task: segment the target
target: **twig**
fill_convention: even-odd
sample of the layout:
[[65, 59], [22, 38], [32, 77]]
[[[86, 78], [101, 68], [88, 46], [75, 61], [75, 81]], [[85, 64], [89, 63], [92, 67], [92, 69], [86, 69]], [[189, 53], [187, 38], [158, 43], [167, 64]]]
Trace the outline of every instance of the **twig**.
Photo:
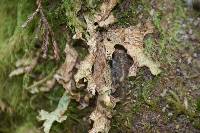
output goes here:
[[55, 72], [55, 68], [50, 74], [41, 80], [36, 82], [32, 85], [26, 88], [27, 90], [33, 88], [42, 84], [48, 80], [48, 79], [52, 77]]
[[45, 34], [43, 36], [43, 43], [42, 48], [43, 54], [43, 58], [46, 58], [47, 56], [48, 49], [49, 41], [49, 31], [47, 30], [45, 30]]
[[[46, 38], [46, 39], [49, 38], [49, 34], [50, 34], [53, 48], [54, 56], [56, 60], [59, 60], [60, 59], [59, 54], [59, 49], [57, 45], [57, 43], [54, 36], [54, 32], [53, 32], [51, 27], [48, 22], [44, 14], [41, 2], [41, 0], [38, 0], [38, 5], [40, 10], [39, 10], [41, 17], [42, 22], [45, 30], [46, 30], [46, 35], [47, 33]], [[48, 45], [48, 41], [46, 45], [45, 43], [45, 45], [49, 46]]]
[[22, 26], [23, 28], [27, 26], [34, 18], [37, 14], [39, 14], [41, 19], [40, 18], [39, 27], [41, 31], [41, 28], [44, 28], [45, 32], [44, 30], [43, 37], [43, 44], [42, 48], [43, 52], [43, 57], [46, 58], [47, 56], [49, 42], [49, 38], [51, 38], [52, 46], [54, 54], [54, 58], [57, 60], [61, 59], [60, 58], [59, 54], [60, 52], [59, 47], [58, 49], [58, 45], [55, 38], [54, 33], [52, 29], [47, 20], [47, 19], [44, 14], [42, 4], [42, 0], [37, 0], [36, 5], [37, 3], [37, 7], [38, 6], [36, 10], [27, 20]]
[[24, 28], [31, 22], [38, 13], [39, 12], [39, 8], [37, 8], [35, 12], [30, 16], [29, 16], [27, 20], [21, 27]]

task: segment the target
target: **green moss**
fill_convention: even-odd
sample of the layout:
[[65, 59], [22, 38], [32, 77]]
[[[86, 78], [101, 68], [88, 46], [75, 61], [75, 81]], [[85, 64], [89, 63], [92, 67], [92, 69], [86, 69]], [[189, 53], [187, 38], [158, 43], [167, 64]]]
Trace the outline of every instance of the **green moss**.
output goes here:
[[[161, 63], [165, 63], [168, 62], [169, 64], [173, 62], [174, 62], [173, 54], [175, 49], [179, 46], [179, 39], [177, 35], [181, 28], [181, 24], [180, 21], [184, 19], [186, 17], [186, 13], [183, 8], [183, 4], [181, 0], [176, 0], [178, 1], [170, 1], [168, 4], [172, 3], [174, 5], [173, 9], [173, 11], [170, 11], [170, 9], [165, 9], [167, 10], [162, 9], [162, 7], [159, 7], [159, 9], [155, 10], [152, 16], [152, 20], [156, 28], [158, 37], [153, 37], [147, 38], [147, 40], [145, 42], [145, 50], [149, 52], [146, 53], [153, 58], [154, 58], [158, 59]], [[145, 11], [146, 9], [149, 13], [152, 12], [152, 7], [151, 9], [150, 4], [146, 4]], [[165, 2], [163, 1], [159, 1], [159, 4], [161, 5]], [[168, 26], [167, 25], [171, 27], [165, 27], [163, 26]], [[161, 24], [165, 22], [167, 23], [163, 24]], [[146, 3], [144, 0], [143, 3]]]
[[[4, 0], [0, 1], [1, 8], [0, 9], [0, 19], [1, 17], [0, 22], [0, 44], [1, 44], [9, 38], [10, 37], [11, 37], [14, 32], [16, 24], [16, 19], [13, 20], [13, 18], [17, 16], [16, 11], [17, 10], [15, 5], [13, 4], [11, 4], [17, 0], [13, 0], [9, 1]], [[1, 47], [3, 45], [0, 45], [0, 46]], [[5, 17], [6, 16], [8, 17]]]
[[[6, 14], [6, 16], [2, 16], [2, 19], [12, 17], [12, 20], [9, 21], [13, 21], [15, 21], [12, 23], [10, 22], [10, 25], [7, 24], [2, 26], [3, 27], [13, 27], [12, 29], [13, 33], [11, 35], [7, 36], [6, 37], [2, 43], [1, 41], [0, 54], [1, 52], [0, 57], [0, 83], [1, 85], [0, 90], [5, 90], [5, 87], [7, 90], [11, 90], [12, 89], [7, 87], [2, 84], [8, 84], [6, 83], [11, 81], [10, 80], [8, 77], [9, 72], [10, 72], [14, 65], [13, 64], [14, 61], [18, 58], [26, 52], [24, 51], [30, 50], [27, 48], [31, 47], [32, 41], [32, 34], [34, 34], [29, 32], [33, 32], [31, 28], [26, 29], [24, 30], [20, 28], [21, 25], [25, 19], [31, 11], [32, 5], [33, 3], [25, 1], [13, 1], [10, 3], [6, 1], [5, 0], [4, 6], [9, 5], [11, 6], [16, 14], [14, 17], [11, 13]], [[14, 26], [9, 26], [15, 23], [16, 25]], [[4, 31], [1, 31], [1, 34], [3, 34]], [[0, 94], [4, 96], [6, 94]], [[26, 8], [26, 13], [25, 11]], [[24, 6], [24, 10], [23, 8]]]
[[117, 21], [116, 25], [124, 27], [128, 27], [129, 26], [138, 24], [140, 22], [139, 19], [137, 19], [140, 14], [141, 16], [141, 13], [144, 13], [145, 14], [144, 10], [144, 6], [141, 1], [131, 0], [129, 4], [127, 9], [122, 9], [123, 7], [122, 8], [123, 1], [119, 1], [119, 3], [116, 7], [113, 12], [117, 19]]
[[196, 100], [196, 110], [200, 112], [200, 98]]
[[83, 23], [80, 19], [79, 17], [78, 19], [78, 13], [81, 9], [82, 1], [80, 0], [63, 0], [63, 6], [66, 12], [67, 23], [68, 25], [72, 30], [72, 31], [76, 32], [80, 31], [78, 32], [83, 32], [86, 27], [85, 23]]
[[15, 133], [42, 133], [37, 129], [36, 129], [34, 125], [32, 123], [28, 122], [29, 123], [26, 123], [18, 128], [17, 129]]
[[[151, 97], [157, 83], [159, 82], [160, 78], [161, 77], [155, 77], [151, 79], [146, 79], [146, 77], [145, 72], [148, 71], [142, 68], [141, 68], [137, 74], [137, 77], [132, 77], [129, 79], [130, 85], [131, 87], [127, 89], [132, 91], [131, 92], [130, 95], [126, 96], [131, 98], [128, 100], [123, 100], [122, 98], [122, 101], [116, 105], [116, 110], [114, 113], [112, 120], [112, 125], [111, 132], [115, 133], [116, 132], [131, 132], [134, 120], [134, 118], [141, 110], [142, 112], [143, 107], [148, 106], [150, 110], [154, 110], [157, 108], [157, 104], [158, 99], [154, 97], [151, 99], [148, 98]], [[131, 101], [135, 101], [136, 102], [131, 102]]]
[[6, 133], [14, 132], [17, 126], [25, 121], [31, 117], [34, 112], [31, 112], [31, 107], [30, 109], [28, 98], [26, 94], [23, 90], [22, 84], [23, 78], [22, 76], [10, 79], [8, 76], [12, 69], [14, 69], [14, 62], [19, 58], [26, 52], [30, 50], [33, 45], [33, 36], [34, 30], [33, 32], [34, 22], [30, 27], [26, 29], [21, 28], [22, 23], [26, 20], [27, 16], [30, 15], [34, 6], [34, 1], [22, 0], [17, 1], [15, 0], [8, 1], [6, 0], [2, 0], [0, 3], [0, 18], [1, 16], [0, 25], [1, 25], [0, 32], [0, 89], [0, 98], [7, 103], [12, 110], [11, 114], [5, 111], [3, 120], [0, 125], [0, 130]]
[[186, 115], [192, 119], [195, 117], [196, 117], [196, 115], [191, 106], [190, 106], [187, 108], [186, 108], [184, 103], [183, 103], [181, 99], [180, 94], [175, 93], [177, 92], [169, 91], [170, 93], [170, 95], [166, 97], [167, 102], [169, 105], [173, 105], [171, 107], [173, 108], [176, 114], [180, 114], [182, 113]]

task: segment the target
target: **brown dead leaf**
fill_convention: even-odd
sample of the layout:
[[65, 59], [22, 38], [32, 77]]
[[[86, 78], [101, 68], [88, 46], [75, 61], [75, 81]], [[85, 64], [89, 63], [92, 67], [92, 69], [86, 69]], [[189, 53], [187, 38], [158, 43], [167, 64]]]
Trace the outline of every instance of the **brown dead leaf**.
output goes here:
[[77, 59], [78, 55], [74, 48], [70, 47], [72, 46], [66, 45], [65, 51], [66, 55], [66, 57], [65, 61], [58, 71], [57, 70], [57, 74], [54, 76], [59, 83], [63, 85], [63, 86], [66, 90], [67, 91], [71, 91], [72, 87], [71, 85], [72, 85], [73, 74], [73, 70], [76, 64]]
[[66, 57], [65, 61], [58, 71], [57, 70], [57, 74], [54, 75], [55, 79], [61, 84], [62, 84], [65, 89], [66, 90], [69, 95], [70, 93], [70, 95], [72, 99], [76, 99], [76, 101], [79, 101], [80, 99], [80, 94], [78, 93], [74, 93], [73, 90], [75, 89], [74, 78], [73, 80], [74, 72], [75, 71], [73, 71], [76, 66], [76, 62], [77, 62], [78, 55], [75, 49], [68, 45], [67, 44], [65, 49]]
[[39, 57], [40, 57], [40, 52], [37, 52], [36, 55], [31, 55], [33, 56], [26, 58], [28, 57], [24, 57], [24, 58], [17, 61], [16, 64], [17, 69], [13, 70], [9, 75], [10, 78], [14, 76], [17, 76], [22, 74], [31, 72], [35, 67], [37, 65]]

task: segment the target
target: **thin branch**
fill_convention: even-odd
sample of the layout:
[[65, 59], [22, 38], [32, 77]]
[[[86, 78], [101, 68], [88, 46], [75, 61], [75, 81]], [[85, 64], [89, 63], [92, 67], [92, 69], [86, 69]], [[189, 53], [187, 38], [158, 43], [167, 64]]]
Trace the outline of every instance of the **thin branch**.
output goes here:
[[31, 22], [38, 13], [39, 12], [39, 8], [37, 8], [35, 12], [30, 16], [29, 16], [27, 20], [21, 27], [24, 28]]
[[53, 77], [53, 73], [54, 74], [56, 69], [54, 69], [49, 75], [39, 81], [36, 82], [32, 85], [26, 88], [27, 90], [41, 85], [45, 82], [52, 77]]
[[29, 17], [28, 18], [26, 22], [22, 25], [23, 28], [27, 26], [34, 18], [37, 14], [39, 14], [41, 19], [40, 20], [39, 25], [42, 25], [40, 26], [39, 27], [41, 31], [41, 28], [44, 28], [45, 32], [44, 30], [43, 37], [43, 44], [42, 48], [43, 52], [43, 57], [46, 58], [47, 56], [49, 42], [49, 38], [51, 38], [52, 46], [54, 54], [54, 58], [57, 60], [61, 59], [60, 58], [59, 54], [60, 52], [57, 42], [55, 38], [54, 33], [50, 25], [49, 24], [47, 19], [44, 14], [42, 4], [42, 0], [37, 0], [36, 4], [37, 4], [38, 7], [37, 8], [35, 12]]

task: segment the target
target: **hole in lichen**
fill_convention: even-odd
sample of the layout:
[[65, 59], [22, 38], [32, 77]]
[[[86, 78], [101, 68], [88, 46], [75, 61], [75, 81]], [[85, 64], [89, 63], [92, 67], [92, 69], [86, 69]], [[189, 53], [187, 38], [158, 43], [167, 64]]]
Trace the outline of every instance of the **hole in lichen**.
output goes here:
[[98, 26], [98, 22], [96, 22], [95, 21], [94, 26]]
[[107, 38], [107, 41], [111, 41], [111, 39], [109, 38]]
[[34, 46], [36, 49], [41, 48], [42, 42], [43, 41], [37, 40], [36, 40], [34, 44]]
[[121, 44], [117, 44], [114, 46], [115, 50], [123, 50], [126, 54], [127, 52], [127, 51], [124, 46], [120, 45]]
[[117, 44], [114, 46], [115, 50], [112, 55], [112, 61], [111, 66], [112, 78], [113, 86], [115, 86], [117, 88], [121, 86], [121, 82], [122, 84], [127, 77], [128, 77], [129, 69], [133, 64], [134, 63], [133, 60], [130, 55], [127, 54], [127, 50], [121, 45], [119, 44]]
[[83, 60], [84, 60], [85, 57], [89, 54], [88, 47], [85, 41], [84, 41], [80, 39], [76, 39], [75, 41], [74, 39], [73, 46], [76, 50], [78, 54], [80, 59]]
[[107, 29], [104, 27], [97, 27], [96, 31], [99, 31], [101, 33], [107, 32]]

